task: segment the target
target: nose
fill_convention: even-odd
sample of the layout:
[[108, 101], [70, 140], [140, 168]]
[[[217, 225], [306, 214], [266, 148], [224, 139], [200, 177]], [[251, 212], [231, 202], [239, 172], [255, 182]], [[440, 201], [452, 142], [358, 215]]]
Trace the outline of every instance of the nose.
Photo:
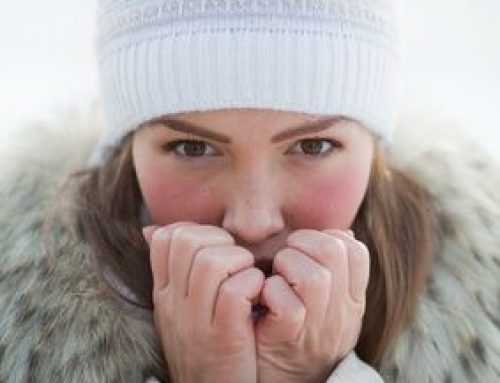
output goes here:
[[251, 178], [248, 174], [246, 178], [229, 191], [222, 226], [241, 241], [250, 244], [260, 243], [282, 231], [285, 226], [284, 220], [282, 214], [282, 209], [278, 191], [273, 182], [271, 177], [267, 177], [263, 174], [258, 174]]

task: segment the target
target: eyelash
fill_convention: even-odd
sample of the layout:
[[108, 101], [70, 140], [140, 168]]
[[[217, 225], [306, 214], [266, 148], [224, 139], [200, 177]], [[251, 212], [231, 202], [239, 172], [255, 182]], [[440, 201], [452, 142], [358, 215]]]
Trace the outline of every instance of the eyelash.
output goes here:
[[[302, 143], [320, 142], [330, 145], [330, 148], [324, 152], [318, 154], [314, 154], [298, 153], [305, 156], [309, 158], [309, 159], [322, 158], [330, 156], [333, 152], [342, 149], [342, 144], [335, 140], [323, 138], [308, 138], [301, 140], [297, 141], [293, 146], [294, 148]], [[324, 148], [324, 146], [321, 147]]]
[[182, 157], [193, 158], [206, 157], [204, 156], [191, 156], [177, 153], [176, 150], [179, 145], [189, 143], [199, 144], [203, 144], [209, 146], [206, 142], [199, 140], [190, 139], [186, 139], [184, 140], [178, 140], [172, 141], [164, 145], [165, 150], [168, 154], [172, 152], [176, 155]]
[[[193, 156], [181, 154], [175, 150], [181, 145], [189, 143], [206, 145], [207, 148], [212, 146], [204, 141], [193, 139], [184, 139], [182, 140], [177, 140], [169, 142], [162, 146], [167, 153], [172, 153], [177, 156], [182, 158], [189, 159], [196, 159], [205, 157], [210, 156], [214, 156], [214, 154], [205, 155]], [[327, 157], [333, 152], [337, 150], [342, 149], [343, 145], [339, 142], [334, 140], [323, 138], [309, 138], [307, 139], [299, 140], [292, 146], [294, 147], [304, 142], [325, 142], [332, 147], [325, 152], [317, 154], [309, 154], [301, 153], [310, 159], [322, 158]]]

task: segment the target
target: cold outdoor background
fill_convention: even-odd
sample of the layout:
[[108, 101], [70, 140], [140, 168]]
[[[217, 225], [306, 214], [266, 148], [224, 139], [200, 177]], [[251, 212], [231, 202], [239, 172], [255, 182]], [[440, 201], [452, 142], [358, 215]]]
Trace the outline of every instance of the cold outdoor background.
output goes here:
[[[500, 0], [399, 0], [403, 19], [403, 32], [406, 43], [403, 60], [403, 103], [410, 105], [416, 105], [424, 109], [437, 111], [460, 122], [460, 128], [470, 133], [471, 139], [477, 139], [490, 152], [500, 158], [500, 125], [497, 114], [500, 108]], [[93, 47], [96, 0], [75, 1], [59, 0], [29, 0], [17, 1], [0, 0], [0, 140], [4, 139], [16, 128], [33, 120], [53, 118], [55, 112], [71, 106], [84, 109], [97, 93], [97, 76]]]

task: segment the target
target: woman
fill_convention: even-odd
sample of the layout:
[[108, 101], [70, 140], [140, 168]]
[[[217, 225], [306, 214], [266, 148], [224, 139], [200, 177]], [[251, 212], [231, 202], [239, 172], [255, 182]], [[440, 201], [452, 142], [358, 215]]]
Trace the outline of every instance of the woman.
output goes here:
[[[500, 200], [494, 195], [499, 182], [498, 169], [473, 147], [449, 136], [437, 140], [433, 123], [411, 118], [398, 122], [399, 139], [393, 140], [397, 70], [397, 30], [390, 2], [199, 2], [101, 1], [99, 17], [99, 44], [102, 93], [107, 122], [96, 146], [99, 123], [70, 119], [61, 133], [35, 126], [20, 155], [4, 156], [8, 171], [2, 176], [0, 313], [0, 381], [139, 381], [344, 382], [497, 382], [500, 350], [498, 285]], [[63, 178], [68, 171], [83, 167], [91, 152], [90, 167]]]

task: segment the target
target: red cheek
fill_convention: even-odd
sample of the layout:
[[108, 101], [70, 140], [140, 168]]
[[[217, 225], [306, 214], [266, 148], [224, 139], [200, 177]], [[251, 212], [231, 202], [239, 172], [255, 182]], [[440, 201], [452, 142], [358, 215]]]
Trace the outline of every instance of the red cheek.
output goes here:
[[199, 181], [177, 178], [174, 183], [167, 177], [163, 177], [160, 181], [158, 178], [145, 180], [143, 187], [144, 198], [154, 222], [165, 225], [178, 221], [184, 220], [202, 223], [206, 222], [211, 217], [216, 205], [210, 186], [201, 187]]
[[343, 229], [348, 228], [351, 224], [362, 201], [366, 188], [366, 180], [360, 174], [344, 172], [340, 174], [331, 175], [327, 178], [323, 177], [316, 177], [309, 180], [300, 190], [296, 195], [291, 210], [293, 217], [298, 221], [294, 222], [294, 226], [312, 228], [317, 230], [338, 228]]

